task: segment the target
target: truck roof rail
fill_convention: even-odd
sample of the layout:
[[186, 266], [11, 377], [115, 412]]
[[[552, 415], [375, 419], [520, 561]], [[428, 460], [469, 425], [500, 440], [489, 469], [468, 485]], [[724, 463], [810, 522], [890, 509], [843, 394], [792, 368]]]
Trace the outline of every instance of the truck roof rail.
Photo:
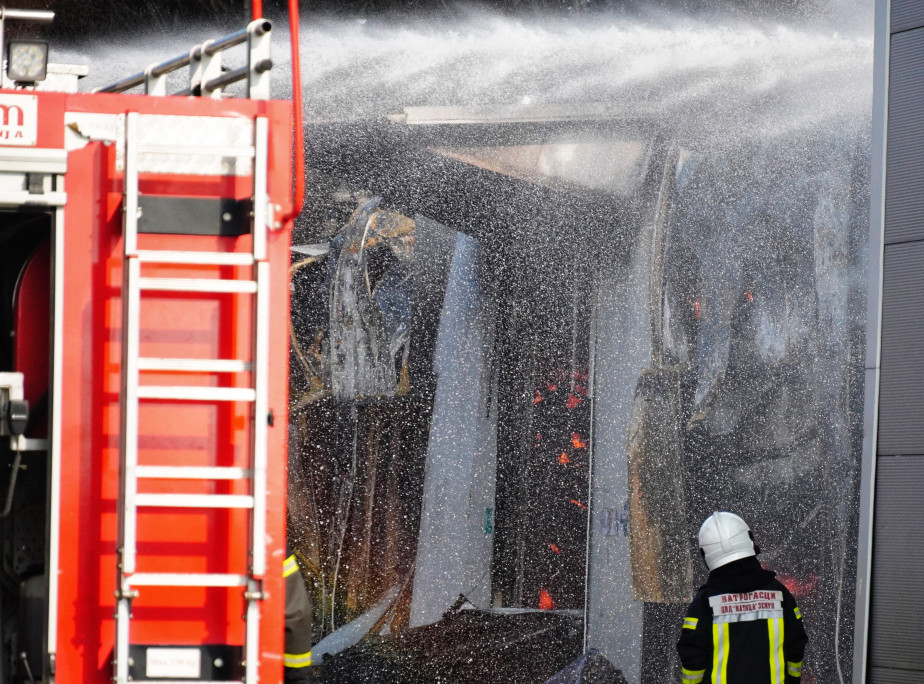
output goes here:
[[[208, 40], [192, 48], [188, 53], [148, 66], [145, 70], [106, 86], [97, 88], [92, 92], [107, 93], [122, 93], [143, 84], [146, 95], [167, 95], [166, 84], [167, 75], [186, 66], [190, 66], [190, 83], [188, 88], [172, 94], [179, 95], [208, 96], [214, 98], [221, 98], [224, 88], [238, 81], [248, 80], [248, 96], [252, 99], [269, 99], [269, 71], [272, 67], [270, 52], [270, 43], [272, 24], [269, 20], [261, 18], [253, 21], [244, 29], [215, 40]], [[248, 60], [245, 66], [231, 70], [224, 71], [221, 64], [221, 52], [244, 42], [248, 43]]]

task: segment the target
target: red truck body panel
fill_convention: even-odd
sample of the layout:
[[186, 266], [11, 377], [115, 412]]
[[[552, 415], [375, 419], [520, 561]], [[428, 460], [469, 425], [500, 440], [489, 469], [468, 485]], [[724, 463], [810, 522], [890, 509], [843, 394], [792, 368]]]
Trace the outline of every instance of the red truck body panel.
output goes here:
[[[59, 567], [50, 569], [57, 577], [57, 644], [49, 644], [60, 681], [89, 684], [111, 680], [117, 582], [122, 288], [122, 172], [116, 168], [116, 142], [92, 139], [67, 154], [63, 244], [56, 254], [46, 246], [35, 255], [19, 289], [15, 354], [17, 370], [24, 371], [30, 400], [47, 385], [49, 317], [49, 259], [63, 259], [64, 296], [60, 314], [63, 325], [63, 390], [60, 398], [61, 432]], [[269, 430], [266, 533], [267, 565], [260, 621], [261, 683], [281, 682], [284, 596], [281, 572], [285, 548], [289, 223], [268, 230], [268, 260], [271, 264], [269, 393], [272, 424]], [[247, 118], [266, 116], [269, 121], [268, 193], [277, 219], [291, 214], [291, 106], [289, 102], [124, 95], [37, 93], [38, 127], [36, 148], [65, 147], [65, 113], [126, 114]], [[248, 467], [251, 433], [250, 406], [239, 402], [144, 401], [139, 414], [139, 464]], [[151, 293], [142, 295], [141, 356], [216, 359], [248, 359], [251, 352], [251, 294]], [[171, 509], [138, 512], [138, 572], [248, 573], [249, 511], [240, 509]], [[243, 588], [144, 587], [132, 604], [131, 639], [132, 644], [241, 646], [244, 642]], [[252, 175], [147, 174], [141, 171], [140, 195], [249, 199], [253, 191]], [[252, 237], [141, 234], [139, 249], [249, 252]], [[247, 494], [240, 481], [159, 482], [142, 481], [141, 492]], [[226, 375], [158, 372], [144, 374], [146, 384], [235, 386], [249, 382], [246, 374]], [[143, 276], [245, 278], [234, 271], [249, 266], [143, 265]]]

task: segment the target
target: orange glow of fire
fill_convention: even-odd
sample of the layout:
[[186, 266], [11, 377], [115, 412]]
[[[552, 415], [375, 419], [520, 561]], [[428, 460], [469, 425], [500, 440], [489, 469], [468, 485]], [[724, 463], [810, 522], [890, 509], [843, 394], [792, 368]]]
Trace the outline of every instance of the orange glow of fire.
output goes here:
[[566, 452], [562, 452], [558, 460], [559, 463], [564, 465], [570, 463], [571, 459], [568, 456]]
[[804, 579], [799, 578], [781, 573], [778, 573], [778, 580], [785, 585], [795, 597], [802, 598], [814, 590], [818, 583], [819, 578], [817, 574], [811, 573]]
[[539, 602], [538, 606], [540, 610], [552, 610], [556, 608], [556, 605], [549, 592], [545, 587], [542, 587], [540, 591]]
[[573, 394], [569, 394], [566, 405], [569, 410], [574, 409], [577, 405], [581, 403], [581, 399]]
[[584, 510], [586, 510], [587, 508], [588, 507], [584, 504], [574, 499], [570, 499], [570, 502]]
[[560, 549], [554, 544], [550, 542], [548, 544], [549, 547], [555, 554], [560, 555], [561, 553]]
[[542, 396], [538, 390], [534, 390], [534, 394], [533, 405], [537, 404], [542, 401], [543, 397]]
[[587, 442], [583, 441], [579, 433], [573, 432], [571, 434], [571, 443], [574, 448], [578, 449], [587, 447]]

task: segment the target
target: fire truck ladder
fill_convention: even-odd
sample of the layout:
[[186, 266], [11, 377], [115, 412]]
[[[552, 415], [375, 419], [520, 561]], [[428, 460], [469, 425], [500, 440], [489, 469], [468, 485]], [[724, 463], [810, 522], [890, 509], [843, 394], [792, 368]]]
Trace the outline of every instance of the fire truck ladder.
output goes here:
[[[255, 117], [253, 146], [210, 148], [195, 147], [192, 154], [251, 158], [253, 162], [252, 252], [156, 251], [138, 249], [139, 189], [139, 156], [144, 153], [167, 154], [191, 154], [188, 146], [138, 143], [139, 114], [127, 113], [125, 122], [122, 322], [121, 451], [119, 517], [119, 553], [114, 670], [115, 684], [130, 682], [129, 625], [133, 600], [141, 587], [242, 587], [245, 604], [244, 682], [256, 684], [258, 678], [260, 609], [266, 562], [265, 549], [268, 391], [269, 265], [267, 260], [268, 182], [268, 119]], [[143, 291], [251, 294], [253, 299], [251, 360], [218, 359], [146, 358], [140, 355], [140, 318]], [[137, 572], [137, 517], [139, 509], [209, 509], [222, 508], [250, 509], [250, 574], [162, 573]], [[139, 403], [145, 400], [196, 402], [248, 402], [251, 406], [251, 454], [249, 468], [139, 465]], [[157, 386], [140, 383], [143, 371], [211, 374], [224, 373], [250, 373], [248, 387], [180, 386]], [[239, 279], [142, 277], [142, 264], [186, 264], [250, 267], [250, 277]], [[247, 481], [249, 494], [139, 493], [139, 481], [147, 479], [163, 481]]]

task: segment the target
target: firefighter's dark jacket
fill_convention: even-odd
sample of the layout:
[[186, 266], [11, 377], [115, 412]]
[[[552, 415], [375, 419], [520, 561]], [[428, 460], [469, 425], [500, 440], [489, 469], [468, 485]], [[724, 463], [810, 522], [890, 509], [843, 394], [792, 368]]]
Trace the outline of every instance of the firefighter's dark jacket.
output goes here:
[[688, 609], [677, 646], [682, 665], [684, 684], [778, 684], [800, 682], [804, 650], [808, 640], [799, 609], [792, 595], [775, 577], [775, 573], [762, 568], [754, 556], [734, 561], [711, 572], [707, 582], [697, 593]]
[[295, 555], [288, 548], [288, 554], [283, 566], [283, 574], [285, 581], [285, 621], [284, 654], [285, 682], [307, 681], [306, 668], [311, 665], [312, 630], [312, 613], [310, 599]]

